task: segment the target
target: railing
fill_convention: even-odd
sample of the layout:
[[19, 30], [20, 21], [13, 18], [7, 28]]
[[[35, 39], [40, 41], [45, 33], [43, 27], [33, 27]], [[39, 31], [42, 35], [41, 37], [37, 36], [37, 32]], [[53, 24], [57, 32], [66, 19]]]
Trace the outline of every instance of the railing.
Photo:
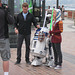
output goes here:
[[75, 10], [65, 10], [65, 14], [64, 12], [65, 17], [67, 17], [73, 19], [75, 18]]
[[74, 27], [75, 25], [75, 10], [65, 10], [64, 16], [68, 18], [70, 18], [74, 20]]

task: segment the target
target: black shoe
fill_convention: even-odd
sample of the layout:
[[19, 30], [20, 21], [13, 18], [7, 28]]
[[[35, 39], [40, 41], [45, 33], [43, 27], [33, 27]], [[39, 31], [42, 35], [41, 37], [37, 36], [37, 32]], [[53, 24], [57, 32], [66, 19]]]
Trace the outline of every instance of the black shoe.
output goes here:
[[30, 61], [26, 61], [26, 65], [27, 64], [31, 65], [31, 62]]
[[62, 20], [64, 20], [63, 18]]
[[20, 61], [16, 61], [15, 64], [15, 65], [20, 64]]

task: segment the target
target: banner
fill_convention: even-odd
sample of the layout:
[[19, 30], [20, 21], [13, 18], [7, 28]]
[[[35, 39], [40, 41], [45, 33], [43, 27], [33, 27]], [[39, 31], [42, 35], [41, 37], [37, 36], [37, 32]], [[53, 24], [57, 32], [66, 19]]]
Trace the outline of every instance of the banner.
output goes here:
[[32, 13], [33, 5], [32, 4], [32, 0], [30, 0], [29, 8], [29, 12]]

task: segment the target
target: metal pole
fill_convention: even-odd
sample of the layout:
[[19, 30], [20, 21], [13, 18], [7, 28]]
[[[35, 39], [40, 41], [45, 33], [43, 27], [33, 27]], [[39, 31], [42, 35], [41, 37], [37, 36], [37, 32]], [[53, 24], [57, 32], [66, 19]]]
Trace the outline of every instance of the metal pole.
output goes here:
[[57, 0], [57, 9], [59, 5], [59, 0]]
[[43, 0], [42, 3], [42, 19], [40, 24], [42, 28], [44, 20], [45, 16], [45, 0]]

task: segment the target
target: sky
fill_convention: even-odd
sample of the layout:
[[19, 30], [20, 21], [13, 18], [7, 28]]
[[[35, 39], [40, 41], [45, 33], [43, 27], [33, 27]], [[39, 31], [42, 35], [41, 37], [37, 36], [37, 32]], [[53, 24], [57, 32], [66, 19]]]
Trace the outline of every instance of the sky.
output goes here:
[[[66, 9], [67, 8], [74, 8], [75, 10], [75, 0], [59, 0], [59, 4], [60, 6], [64, 5]], [[46, 6], [52, 6], [50, 7], [56, 6], [56, 1], [58, 0], [46, 0]]]

